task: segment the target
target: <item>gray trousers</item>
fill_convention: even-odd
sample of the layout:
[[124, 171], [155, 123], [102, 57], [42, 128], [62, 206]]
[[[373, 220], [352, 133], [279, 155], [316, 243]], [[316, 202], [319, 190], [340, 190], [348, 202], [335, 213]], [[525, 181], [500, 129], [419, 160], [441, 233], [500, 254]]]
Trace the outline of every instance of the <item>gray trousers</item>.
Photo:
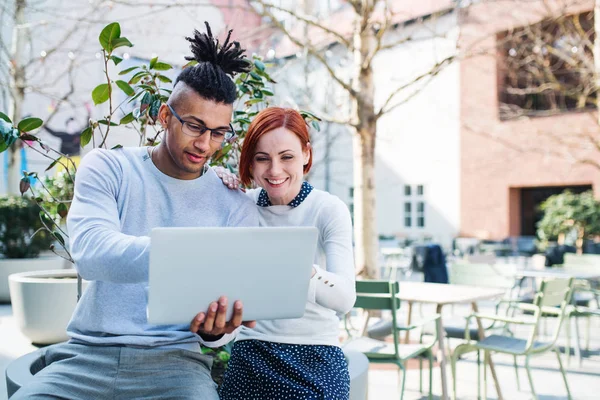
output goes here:
[[45, 355], [46, 367], [36, 374], [32, 382], [17, 391], [11, 399], [83, 399], [197, 399], [218, 400], [216, 385], [209, 374], [213, 358], [200, 353], [178, 349], [143, 349], [108, 346], [91, 346], [68, 343], [63, 343], [47, 347]]

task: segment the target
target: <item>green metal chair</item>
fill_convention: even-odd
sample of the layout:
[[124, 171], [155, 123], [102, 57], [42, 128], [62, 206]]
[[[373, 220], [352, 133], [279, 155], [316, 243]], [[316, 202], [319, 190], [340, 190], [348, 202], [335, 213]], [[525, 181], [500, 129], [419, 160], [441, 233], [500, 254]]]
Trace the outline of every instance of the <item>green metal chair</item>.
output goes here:
[[[392, 343], [363, 336], [352, 338], [343, 346], [344, 350], [358, 351], [364, 353], [371, 363], [389, 363], [397, 365], [402, 375], [400, 390], [400, 399], [403, 399], [406, 376], [406, 360], [423, 356], [427, 356], [429, 360], [429, 399], [432, 400], [432, 377], [433, 355], [432, 349], [439, 337], [438, 331], [431, 342], [423, 344], [400, 344], [400, 332], [419, 328], [428, 323], [434, 323], [437, 327], [438, 314], [417, 324], [400, 327], [397, 321], [397, 312], [400, 306], [400, 301], [396, 296], [399, 291], [399, 282], [387, 281], [356, 281], [356, 288], [357, 296], [355, 307], [368, 311], [377, 311], [390, 310], [392, 318]], [[420, 381], [419, 388], [422, 392], [422, 358], [419, 358], [420, 374]]]
[[[557, 357], [561, 373], [565, 384], [569, 399], [572, 399], [556, 341], [560, 332], [562, 323], [569, 310], [574, 281], [574, 279], [565, 279], [543, 280], [540, 289], [536, 294], [533, 304], [523, 303], [514, 304], [520, 309], [534, 312], [533, 316], [526, 318], [508, 317], [495, 315], [473, 314], [469, 318], [477, 317], [478, 318], [503, 322], [510, 324], [525, 325], [531, 326], [531, 332], [526, 340], [506, 335], [491, 335], [478, 342], [469, 342], [458, 346], [452, 355], [451, 361], [453, 376], [453, 400], [456, 400], [456, 364], [460, 355], [473, 351], [477, 351], [478, 373], [478, 395], [481, 394], [480, 385], [480, 351], [484, 351], [484, 394], [483, 398], [487, 398], [487, 374], [486, 365], [491, 353], [502, 353], [512, 355], [517, 373], [517, 384], [520, 389], [517, 365], [517, 357], [525, 356], [525, 365], [532, 393], [535, 399], [538, 399], [534, 389], [531, 371], [529, 363], [531, 357], [550, 351], [554, 351]], [[537, 340], [542, 314], [557, 314], [557, 322], [555, 330], [549, 342], [541, 342]]]

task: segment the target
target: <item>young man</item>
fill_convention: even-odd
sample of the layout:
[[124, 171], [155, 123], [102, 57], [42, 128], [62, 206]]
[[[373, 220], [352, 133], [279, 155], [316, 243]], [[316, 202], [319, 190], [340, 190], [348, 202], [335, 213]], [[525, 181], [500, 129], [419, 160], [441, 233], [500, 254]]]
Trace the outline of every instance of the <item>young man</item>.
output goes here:
[[[86, 156], [77, 172], [75, 195], [68, 218], [72, 257], [81, 276], [90, 282], [79, 303], [67, 330], [72, 339], [67, 343], [48, 347], [45, 356], [46, 367], [34, 377], [34, 381], [17, 392], [14, 399], [47, 398], [88, 399], [122, 398], [217, 399], [216, 386], [210, 377], [211, 359], [200, 352], [200, 343], [215, 347], [228, 342], [233, 331], [242, 324], [242, 304], [236, 301], [234, 315], [230, 321], [224, 320], [228, 300], [224, 297], [209, 305], [206, 313], [201, 313], [193, 320], [198, 333], [190, 332], [190, 325], [170, 326], [148, 325], [146, 317], [148, 269], [151, 228], [170, 226], [258, 226], [257, 210], [252, 201], [242, 193], [227, 189], [206, 162], [233, 132], [230, 123], [236, 91], [230, 76], [250, 68], [237, 42], [218, 46], [207, 24], [208, 34], [195, 33], [191, 47], [198, 64], [183, 71], [178, 78], [169, 101], [160, 108], [158, 119], [165, 130], [163, 143], [153, 148], [126, 148], [114, 150], [94, 150]], [[201, 263], [203, 252], [213, 251], [198, 244], [198, 256], [191, 263]]]

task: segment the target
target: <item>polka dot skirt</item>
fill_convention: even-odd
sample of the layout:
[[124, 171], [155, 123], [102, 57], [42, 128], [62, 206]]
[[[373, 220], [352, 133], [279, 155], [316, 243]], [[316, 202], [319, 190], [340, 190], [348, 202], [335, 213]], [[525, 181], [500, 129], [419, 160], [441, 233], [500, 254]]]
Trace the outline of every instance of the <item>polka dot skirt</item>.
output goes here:
[[[303, 202], [313, 189], [313, 187], [309, 182], [303, 181], [299, 194], [287, 205], [295, 208]], [[257, 205], [261, 207], [265, 207], [272, 206], [272, 204], [265, 189], [261, 189], [261, 191], [258, 196]]]
[[284, 344], [254, 340], [245, 340], [235, 343], [219, 394], [221, 400], [284, 400], [289, 399], [300, 400], [304, 399], [317, 400], [349, 400], [350, 382], [347, 363], [341, 349], [337, 346]]

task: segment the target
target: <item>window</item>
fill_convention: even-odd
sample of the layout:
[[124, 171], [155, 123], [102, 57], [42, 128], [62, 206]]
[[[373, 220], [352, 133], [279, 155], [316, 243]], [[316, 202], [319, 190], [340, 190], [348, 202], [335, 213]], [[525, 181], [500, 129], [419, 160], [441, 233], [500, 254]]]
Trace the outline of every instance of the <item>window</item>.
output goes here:
[[412, 225], [412, 203], [410, 202], [405, 202], [404, 205], [404, 226], [407, 227], [411, 227]]
[[594, 21], [592, 11], [574, 15], [562, 15], [558, 18], [547, 19], [535, 24], [506, 31], [497, 35], [498, 51], [499, 91], [500, 119], [509, 119], [524, 116], [546, 115], [564, 111], [593, 108], [597, 97], [595, 88], [593, 47], [594, 39]]
[[416, 217], [417, 227], [423, 228], [425, 225], [425, 203], [421, 201], [417, 203]]
[[424, 189], [424, 185], [420, 184], [421, 185], [404, 185], [404, 228], [410, 228], [414, 227], [421, 228], [425, 228], [425, 212]]

